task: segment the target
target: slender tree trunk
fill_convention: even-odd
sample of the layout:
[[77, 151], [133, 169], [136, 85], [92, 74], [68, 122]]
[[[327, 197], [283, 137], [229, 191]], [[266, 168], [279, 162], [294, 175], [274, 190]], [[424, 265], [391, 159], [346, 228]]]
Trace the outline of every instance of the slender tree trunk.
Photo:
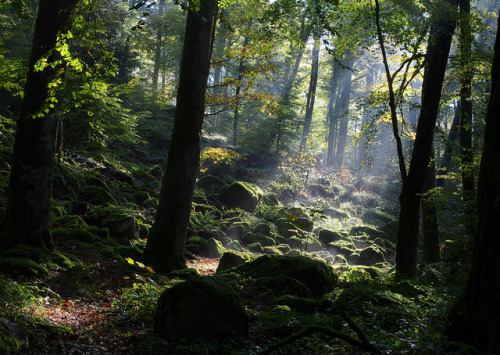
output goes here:
[[289, 108], [290, 102], [290, 97], [293, 87], [302, 59], [305, 48], [309, 36], [308, 34], [304, 36], [303, 42], [297, 50], [293, 68], [289, 76], [285, 78], [280, 103], [281, 108], [280, 112], [277, 116], [276, 123], [276, 154], [278, 154], [281, 141], [283, 136], [283, 132], [286, 119], [288, 115]]
[[310, 79], [309, 87], [307, 95], [306, 107], [304, 123], [303, 131], [299, 151], [301, 152], [305, 152], [306, 145], [310, 131], [311, 127], [315, 101], [316, 92], [318, 75], [319, 65], [319, 58], [320, 48], [319, 39], [315, 39], [313, 48], [312, 53], [312, 59]]
[[57, 51], [50, 52], [55, 47], [58, 34], [69, 28], [70, 24], [71, 13], [78, 0], [63, 0], [55, 2], [44, 0], [40, 0], [28, 72], [24, 92], [24, 97], [20, 117], [17, 123], [17, 131], [14, 145], [13, 160], [7, 199], [6, 215], [2, 237], [2, 247], [8, 247], [20, 244], [52, 248], [53, 245], [49, 227], [50, 223], [51, 197], [52, 191], [51, 181], [52, 177], [58, 125], [58, 115], [54, 114], [50, 108], [45, 106], [49, 91], [48, 85], [58, 74], [62, 68], [58, 65], [53, 69], [50, 65], [41, 71], [35, 71], [34, 66], [43, 57], [48, 55], [48, 63], [61, 59]]
[[[352, 77], [352, 73], [351, 69], [347, 69], [343, 77], [342, 86], [339, 99], [336, 105], [340, 105], [340, 115], [338, 135], [337, 139], [336, 152], [334, 160], [334, 164], [338, 169], [342, 166], [344, 158], [345, 151], [345, 147], [347, 142], [347, 138], [349, 118], [349, 108], [351, 92]], [[354, 61], [349, 59], [346, 63], [349, 68], [352, 68]]]
[[200, 144], [201, 132], [205, 109], [205, 97], [209, 70], [215, 23], [216, 10], [211, 0], [201, 0], [199, 12], [189, 10], [187, 15], [185, 40], [183, 50], [176, 111], [166, 170], [163, 178], [159, 204], [154, 225], [151, 230], [144, 253], [144, 260], [158, 272], [167, 272], [186, 267], [184, 252], [185, 239], [192, 206], [192, 199], [199, 168]]
[[492, 72], [492, 86], [490, 99], [486, 116], [486, 125], [483, 151], [478, 182], [478, 226], [474, 241], [474, 251], [471, 271], [465, 288], [451, 312], [445, 333], [452, 339], [463, 341], [476, 347], [480, 350], [498, 354], [500, 350], [500, 283], [498, 277], [500, 270], [500, 239], [497, 234], [500, 229], [500, 207], [498, 203], [500, 199], [500, 38], [500, 33], [497, 29], [495, 49]]
[[335, 112], [334, 105], [340, 94], [338, 89], [340, 80], [340, 65], [333, 60], [332, 69], [332, 75], [330, 83], [330, 87], [329, 100], [327, 106], [327, 113], [326, 120], [328, 124], [327, 153], [327, 165], [329, 166], [333, 165], [334, 160], [335, 146], [335, 134], [337, 123], [337, 118]]
[[448, 172], [451, 162], [453, 149], [453, 145], [458, 135], [459, 130], [459, 126], [460, 116], [458, 108], [455, 113], [454, 117], [446, 142], [445, 148], [439, 169], [438, 170], [438, 175], [436, 181], [436, 187], [444, 187], [445, 177]]
[[[424, 73], [424, 79], [422, 89], [422, 97], [420, 113], [411, 161], [407, 177], [403, 179], [400, 197], [400, 205], [399, 226], [396, 250], [396, 273], [398, 277], [407, 277], [413, 275], [417, 266], [417, 257], [420, 214], [420, 203], [425, 177], [425, 172], [428, 166], [441, 95], [441, 91], [444, 79], [450, 47], [455, 26], [454, 14], [443, 14], [441, 18], [432, 22], [427, 52], [427, 62]], [[456, 6], [455, 0], [447, 0], [451, 5]]]
[[[361, 125], [361, 140], [359, 146], [358, 164], [361, 168], [368, 161], [369, 157], [369, 145], [368, 128], [371, 115], [369, 108], [365, 106], [363, 109], [363, 113]], [[371, 67], [368, 71], [366, 75], [366, 94], [372, 89], [374, 83], [375, 69]]]
[[[239, 98], [241, 90], [243, 74], [245, 70], [245, 65], [244, 60], [245, 60], [243, 52], [239, 62], [238, 73], [238, 84], [236, 88], [235, 97], [236, 102], [235, 105], [233, 117], [233, 146], [237, 147], [238, 136], [239, 132]], [[248, 36], [244, 38], [243, 45], [243, 49], [248, 45], [250, 38]]]
[[158, 11], [158, 18], [160, 19], [157, 31], [156, 37], [155, 52], [153, 73], [152, 80], [152, 93], [153, 101], [156, 101], [158, 97], [158, 88], [159, 74], [161, 62], [162, 42], [162, 37], [163, 31], [162, 20], [164, 12], [164, 6], [165, 0], [160, 0], [158, 6], [159, 6]]
[[435, 168], [434, 149], [431, 152], [431, 159], [425, 179], [424, 186], [424, 193], [422, 199], [422, 223], [423, 245], [423, 256], [424, 262], [429, 263], [437, 262], [441, 260], [440, 256], [439, 241], [439, 230], [438, 226], [436, 202], [435, 194], [433, 190], [435, 187]]
[[471, 240], [475, 232], [476, 221], [475, 194], [476, 196], [473, 169], [472, 130], [472, 108], [471, 95], [472, 77], [471, 58], [472, 36], [470, 21], [470, 0], [460, 0], [460, 11], [461, 15], [460, 24], [460, 48], [461, 66], [462, 72], [460, 80], [460, 130], [459, 134], [460, 142], [460, 154], [463, 192], [465, 224], [466, 232]]

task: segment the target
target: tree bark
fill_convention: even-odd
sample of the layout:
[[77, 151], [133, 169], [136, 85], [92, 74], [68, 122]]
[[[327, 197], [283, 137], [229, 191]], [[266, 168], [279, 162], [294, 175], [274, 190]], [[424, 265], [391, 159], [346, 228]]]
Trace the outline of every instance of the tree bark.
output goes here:
[[334, 105], [336, 100], [339, 96], [339, 90], [338, 90], [340, 79], [340, 66], [337, 62], [333, 61], [332, 70], [332, 75], [330, 83], [330, 88], [329, 99], [327, 107], [327, 113], [326, 120], [328, 124], [327, 153], [327, 165], [329, 166], [333, 165], [334, 160], [335, 148], [335, 138], [336, 134], [337, 118], [335, 114]]
[[352, 76], [352, 67], [355, 61], [351, 60], [347, 60], [346, 64], [348, 67], [343, 77], [341, 90], [339, 100], [337, 101], [337, 105], [340, 105], [340, 111], [338, 135], [337, 139], [336, 152], [334, 160], [334, 167], [340, 168], [343, 163], [347, 138], [349, 118], [349, 108], [351, 92]]
[[307, 97], [305, 115], [303, 130], [299, 150], [301, 152], [305, 152], [305, 149], [310, 131], [311, 127], [315, 101], [316, 92], [318, 75], [319, 65], [319, 56], [320, 50], [319, 39], [315, 39], [313, 48], [312, 53], [312, 59], [310, 79], [309, 87]]
[[[238, 84], [236, 88], [235, 97], [235, 101], [236, 99], [233, 117], [233, 146], [237, 146], [239, 131], [239, 97], [241, 90], [243, 74], [245, 70], [245, 64], [244, 62], [245, 58], [243, 52], [240, 59], [238, 70]], [[250, 39], [248, 36], [244, 38], [243, 45], [243, 51], [247, 45], [248, 46]]]
[[497, 29], [495, 49], [492, 71], [492, 88], [486, 116], [486, 125], [483, 151], [478, 182], [478, 226], [474, 241], [474, 251], [471, 271], [464, 290], [450, 313], [449, 320], [445, 333], [452, 339], [462, 341], [473, 345], [479, 349], [493, 353], [500, 353], [500, 284], [497, 277], [500, 272], [500, 239], [497, 234], [500, 229], [500, 207], [498, 203], [500, 199], [500, 38], [500, 33]]
[[165, 0], [160, 0], [159, 3], [158, 13], [159, 23], [157, 31], [156, 38], [155, 52], [153, 73], [152, 80], [152, 93], [153, 101], [156, 101], [158, 97], [158, 88], [159, 74], [161, 62], [162, 42], [162, 37], [163, 33], [162, 26], [162, 19], [164, 12], [164, 6]]
[[[412, 157], [407, 177], [403, 179], [400, 197], [400, 210], [398, 236], [396, 250], [396, 277], [410, 277], [416, 272], [420, 215], [420, 204], [425, 178], [425, 172], [428, 166], [441, 95], [441, 91], [444, 79], [451, 42], [456, 23], [454, 15], [447, 13], [432, 22], [427, 50], [427, 61], [424, 73], [421, 107]], [[455, 0], [446, 1], [455, 8], [457, 4]]]
[[471, 240], [475, 232], [476, 221], [475, 194], [475, 185], [473, 169], [472, 130], [472, 105], [471, 98], [472, 74], [471, 61], [472, 34], [470, 22], [470, 0], [460, 0], [460, 11], [461, 15], [460, 22], [460, 47], [461, 69], [462, 71], [460, 79], [460, 130], [459, 134], [460, 142], [460, 153], [464, 207], [465, 224], [466, 232]]
[[436, 202], [435, 194], [433, 190], [435, 187], [435, 166], [434, 151], [432, 148], [431, 155], [431, 159], [426, 175], [425, 173], [424, 191], [421, 208], [422, 214], [423, 253], [423, 258], [425, 263], [432, 263], [441, 261], [439, 243], [439, 230], [438, 226]]
[[438, 171], [438, 175], [436, 181], [436, 187], [444, 187], [445, 177], [448, 172], [451, 162], [453, 149], [453, 145], [458, 135], [459, 129], [459, 124], [460, 116], [458, 108], [455, 113], [454, 117], [446, 142], [445, 149]]
[[150, 232], [144, 254], [144, 260], [158, 272], [168, 272], [186, 267], [184, 252], [185, 239], [192, 207], [192, 200], [199, 167], [200, 144], [201, 132], [205, 109], [205, 99], [213, 39], [217, 3], [210, 0], [201, 0], [199, 12], [189, 10], [187, 15], [185, 40], [183, 50], [177, 104], [171, 141], [165, 174], [163, 178], [159, 204], [154, 224]]
[[14, 146], [13, 161], [7, 198], [6, 215], [2, 237], [2, 247], [9, 247], [20, 244], [42, 247], [52, 248], [53, 244], [49, 228], [50, 224], [51, 196], [52, 192], [51, 180], [53, 171], [58, 123], [58, 117], [46, 103], [49, 93], [48, 84], [59, 75], [60, 64], [53, 68], [49, 65], [42, 71], [34, 69], [35, 64], [43, 57], [48, 55], [47, 63], [59, 60], [60, 56], [56, 50], [52, 51], [56, 45], [58, 34], [68, 29], [71, 23], [71, 12], [79, 0], [63, 0], [55, 2], [44, 0], [40, 0], [35, 29], [32, 50], [29, 63], [29, 69], [24, 90], [24, 97], [20, 116], [17, 122], [17, 129]]

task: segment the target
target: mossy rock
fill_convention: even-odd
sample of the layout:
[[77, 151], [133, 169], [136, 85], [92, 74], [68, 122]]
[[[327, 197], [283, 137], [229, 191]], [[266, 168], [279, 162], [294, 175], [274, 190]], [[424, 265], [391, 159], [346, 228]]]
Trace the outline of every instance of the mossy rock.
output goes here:
[[245, 254], [240, 253], [236, 253], [232, 251], [225, 251], [220, 260], [217, 268], [216, 273], [219, 273], [227, 270], [241, 265], [249, 260], [249, 257]]
[[130, 258], [134, 260], [138, 260], [142, 258], [143, 251], [140, 249], [135, 245], [127, 246], [121, 245], [116, 247], [116, 252], [121, 256], [124, 258]]
[[249, 244], [245, 247], [247, 247], [249, 251], [256, 253], [262, 253], [263, 249], [262, 245], [259, 243], [252, 243], [254, 244]]
[[281, 207], [282, 205], [282, 204], [277, 195], [278, 194], [271, 193], [273, 194], [265, 194], [262, 199], [262, 203], [269, 206], [274, 206]]
[[220, 258], [223, 254], [225, 250], [221, 242], [211, 237], [201, 249], [200, 251], [203, 256], [210, 258]]
[[56, 217], [52, 218], [51, 223], [51, 227], [54, 228], [62, 228], [66, 227], [71, 228], [80, 228], [87, 229], [89, 228], [88, 224], [84, 221], [82, 217], [78, 215], [63, 215], [65, 216]]
[[76, 240], [87, 242], [93, 242], [99, 239], [96, 234], [92, 233], [89, 227], [85, 228], [77, 228], [71, 227], [67, 228], [64, 227], [60, 228], [56, 228], [51, 231], [52, 237], [55, 243], [61, 243], [70, 242]]
[[[300, 297], [311, 297], [311, 290], [306, 285], [292, 277], [284, 276], [278, 276], [276, 277], [261, 277], [256, 279], [242, 291], [242, 297], [261, 302], [267, 303], [278, 297], [285, 295], [292, 295]], [[263, 298], [262, 295], [266, 295]]]
[[369, 246], [359, 251], [360, 261], [359, 259], [359, 264], [362, 265], [370, 266], [380, 262], [385, 262], [384, 254], [381, 249], [380, 249], [375, 246]]
[[381, 227], [377, 228], [381, 231], [385, 232], [386, 234], [386, 238], [392, 242], [392, 243], [396, 243], [397, 242], [397, 238], [399, 225], [399, 221], [394, 221], [386, 224]]
[[201, 276], [200, 272], [197, 269], [193, 268], [187, 268], [183, 269], [175, 270], [170, 273], [169, 272], [169, 277], [180, 279], [189, 280], [197, 278]]
[[242, 209], [248, 212], [252, 212], [256, 209], [257, 203], [263, 198], [263, 193], [261, 189], [256, 185], [246, 182], [241, 181], [237, 181], [225, 186], [221, 189], [220, 196], [223, 203], [227, 206], [231, 208], [237, 207]]
[[283, 255], [283, 253], [278, 249], [274, 247], [270, 246], [265, 246], [262, 251], [264, 254], [275, 255]]
[[235, 272], [256, 278], [263, 277], [271, 277], [286, 276], [291, 277], [303, 283], [311, 290], [314, 295], [322, 294], [329, 291], [335, 287], [338, 278], [331, 267], [323, 262], [319, 261], [303, 256], [292, 257], [277, 255], [264, 255], [252, 261], [239, 266]]
[[272, 225], [268, 223], [260, 223], [254, 227], [253, 232], [257, 233], [261, 233], [267, 236], [271, 236], [273, 234], [274, 230]]
[[150, 169], [148, 173], [152, 176], [157, 179], [161, 179], [163, 175], [163, 171], [162, 166], [158, 164]]
[[331, 231], [326, 229], [323, 229], [319, 231], [318, 235], [318, 239], [321, 243], [325, 245], [329, 243], [338, 241], [343, 239], [343, 235], [335, 231]]
[[119, 242], [123, 243], [127, 243], [131, 240], [137, 239], [139, 235], [139, 229], [137, 220], [133, 216], [123, 213], [117, 212], [112, 214], [106, 218], [102, 221], [101, 226], [109, 229], [110, 236]]
[[361, 215], [361, 219], [365, 224], [380, 225], [385, 225], [390, 222], [394, 221], [394, 218], [387, 213], [375, 208], [369, 208]]
[[17, 325], [4, 318], [0, 318], [0, 353], [5, 354], [17, 354], [21, 349], [23, 342], [22, 338], [20, 337], [19, 330]]
[[328, 217], [341, 220], [350, 218], [350, 214], [339, 209], [332, 208], [328, 208], [323, 210], [323, 213]]
[[222, 187], [226, 185], [226, 182], [220, 178], [216, 176], [210, 175], [206, 175], [199, 178], [196, 183], [196, 186], [203, 189], [205, 192], [210, 193], [218, 193], [221, 191]]
[[244, 250], [242, 246], [241, 245], [238, 240], [233, 240], [227, 244], [227, 248], [238, 252], [243, 252]]
[[9, 275], [15, 276], [34, 277], [38, 277], [50, 274], [45, 266], [28, 258], [9, 257], [5, 258], [2, 257], [0, 260], [0, 272]]
[[202, 247], [206, 244], [207, 240], [204, 238], [198, 235], [194, 235], [189, 237], [186, 241], [186, 249], [191, 252], [194, 253], [200, 253]]
[[420, 296], [425, 294], [425, 292], [417, 287], [408, 282], [409, 281], [404, 280], [394, 284], [392, 284], [390, 288], [391, 292], [400, 294], [404, 296], [404, 297], [413, 298]]
[[334, 249], [336, 253], [340, 253], [344, 255], [345, 256], [351, 253], [356, 250], [356, 246], [355, 245], [350, 239], [345, 239], [330, 243], [328, 245], [329, 250], [330, 249]]
[[288, 231], [290, 230], [294, 230], [295, 231], [296, 229], [295, 225], [288, 219], [283, 217], [276, 220], [275, 224], [277, 227], [279, 233], [283, 235]]
[[[245, 235], [245, 226], [241, 224], [233, 224], [226, 230], [226, 234], [229, 238], [239, 240]], [[247, 230], [251, 229], [250, 228], [250, 226], [246, 225]]]
[[285, 244], [280, 244], [275, 247], [283, 253], [283, 254], [287, 254], [291, 249], [289, 245]]
[[373, 240], [377, 238], [387, 239], [388, 238], [386, 233], [378, 229], [367, 226], [355, 226], [354, 228], [353, 226], [349, 232], [350, 237], [351, 236], [362, 235], [367, 235], [370, 240]]
[[154, 197], [150, 197], [142, 203], [142, 206], [145, 208], [150, 208], [157, 209], [159, 204], [159, 200], [158, 199]]
[[253, 233], [246, 235], [243, 239], [244, 244], [249, 245], [247, 244], [252, 244], [259, 243], [263, 246], [271, 246], [275, 244], [275, 240], [273, 238], [269, 237], [262, 233], [256, 232], [258, 233]]
[[311, 313], [317, 310], [319, 303], [318, 301], [309, 298], [292, 296], [293, 295], [284, 295], [279, 297], [272, 301], [271, 300], [270, 306], [283, 305], [287, 306], [293, 310], [303, 313]]
[[91, 204], [96, 205], [108, 205], [106, 204], [116, 205], [117, 203], [116, 199], [104, 188], [96, 186], [90, 186], [84, 189], [84, 199], [88, 200]]
[[136, 191], [133, 195], [135, 201], [140, 204], [144, 203], [144, 202], [150, 198], [150, 196], [148, 192], [143, 190], [138, 190], [140, 191]]
[[107, 184], [102, 178], [95, 176], [88, 176], [86, 177], [85, 178], [85, 183], [88, 187], [89, 186], [99, 187], [107, 190], [109, 188]]
[[176, 285], [164, 291], [159, 298], [155, 314], [154, 331], [160, 333], [161, 337], [168, 340], [181, 338], [192, 339], [204, 337], [222, 339], [226, 339], [230, 337], [248, 337], [249, 325], [249, 320], [244, 308], [233, 288], [221, 280], [211, 277], [199, 277]]
[[205, 215], [210, 217], [211, 219], [216, 220], [220, 220], [222, 217], [222, 213], [215, 207], [210, 205], [193, 203], [193, 208], [195, 212], [200, 212]]

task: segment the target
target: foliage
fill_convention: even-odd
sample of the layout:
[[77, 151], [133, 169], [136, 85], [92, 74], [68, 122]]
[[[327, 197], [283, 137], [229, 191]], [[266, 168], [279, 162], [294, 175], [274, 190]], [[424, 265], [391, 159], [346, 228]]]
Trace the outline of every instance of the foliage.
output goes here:
[[245, 159], [245, 155], [237, 152], [231, 149], [225, 148], [207, 148], [202, 151], [200, 158], [200, 173], [208, 172], [207, 171], [211, 165], [224, 164], [228, 166], [234, 174], [234, 169], [236, 161]]

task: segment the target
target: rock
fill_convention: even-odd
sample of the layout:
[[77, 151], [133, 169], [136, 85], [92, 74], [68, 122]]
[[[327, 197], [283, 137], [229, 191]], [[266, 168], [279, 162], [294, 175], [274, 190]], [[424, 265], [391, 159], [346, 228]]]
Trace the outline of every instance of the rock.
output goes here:
[[249, 257], [243, 254], [236, 253], [231, 251], [226, 251], [222, 256], [219, 262], [216, 272], [217, 273], [242, 265], [244, 263], [249, 260]]
[[287, 254], [291, 249], [289, 245], [285, 244], [280, 244], [275, 247], [283, 253], [283, 254]]
[[213, 238], [210, 238], [202, 248], [201, 250], [201, 254], [206, 257], [211, 258], [220, 258], [223, 254], [225, 249], [224, 248], [221, 242]]
[[328, 209], [324, 209], [323, 211], [326, 217], [327, 216], [336, 219], [346, 219], [350, 217], [349, 214], [340, 210], [332, 208], [326, 208]]
[[216, 176], [211, 175], [207, 175], [202, 177], [201, 177], [197, 180], [196, 185], [196, 186], [205, 190], [205, 192], [210, 193], [216, 193], [220, 191], [221, 191], [222, 187], [226, 185], [226, 182], [220, 178]]
[[379, 230], [385, 232], [386, 234], [386, 239], [390, 240], [391, 242], [396, 243], [397, 241], [397, 237], [399, 225], [399, 221], [395, 221], [388, 223], [379, 228]]
[[275, 244], [275, 240], [273, 238], [269, 237], [262, 233], [252, 233], [245, 236], [243, 240], [245, 245], [246, 244], [250, 244], [259, 243], [263, 246], [271, 246]]
[[224, 204], [231, 208], [236, 207], [240, 208], [248, 212], [253, 212], [255, 209], [258, 202], [262, 199], [263, 193], [261, 189], [256, 185], [249, 183], [240, 181], [236, 181], [231, 184], [224, 186], [221, 191], [221, 199]]
[[249, 251], [256, 253], [262, 253], [263, 249], [261, 244], [259, 243], [255, 243], [245, 246], [247, 247]]
[[227, 244], [227, 248], [238, 252], [243, 252], [244, 250], [242, 246], [241, 245], [238, 240], [233, 240]]
[[326, 244], [337, 241], [343, 239], [343, 237], [340, 233], [324, 229], [320, 231], [318, 235], [318, 239], [322, 244]]
[[122, 243], [126, 243], [131, 240], [137, 239], [139, 235], [139, 227], [136, 219], [132, 216], [118, 212], [112, 214], [103, 220], [100, 227], [105, 227], [109, 229], [110, 236], [118, 241]]
[[276, 277], [260, 277], [255, 280], [242, 292], [242, 296], [249, 299], [256, 300], [263, 300], [261, 296], [266, 294], [265, 298], [267, 301], [271, 301], [275, 298], [285, 295], [292, 295], [300, 297], [311, 297], [311, 290], [301, 282], [291, 277], [285, 276], [278, 276]]
[[170, 273], [169, 272], [169, 277], [187, 280], [192, 279], [194, 279], [201, 276], [201, 275], [197, 269], [193, 268], [187, 268], [183, 269], [175, 270]]
[[271, 300], [270, 306], [279, 305], [283, 305], [287, 306], [293, 310], [298, 311], [304, 313], [312, 313], [317, 309], [318, 305], [318, 301], [303, 297], [298, 297], [290, 295], [284, 295], [279, 297], [272, 301]]
[[235, 270], [237, 273], [256, 278], [263, 277], [270, 277], [287, 276], [296, 279], [304, 284], [316, 295], [320, 295], [331, 290], [337, 283], [338, 278], [331, 267], [325, 263], [303, 256], [299, 256], [293, 257], [277, 255], [264, 255], [256, 259], [240, 266]]
[[226, 230], [226, 232], [227, 236], [233, 239], [239, 240], [243, 237], [245, 233], [245, 229], [243, 225], [239, 224], [235, 224], [231, 226]]
[[256, 233], [261, 233], [267, 236], [271, 236], [272, 228], [272, 226], [268, 223], [260, 223], [255, 227], [253, 231]]
[[359, 264], [369, 266], [373, 265], [379, 262], [384, 262], [385, 260], [383, 253], [381, 250], [374, 246], [370, 246], [365, 248], [360, 251], [359, 252], [359, 258], [360, 256]]
[[331, 197], [332, 194], [327, 191], [326, 190], [322, 185], [316, 184], [312, 184], [308, 186], [308, 190], [312, 198], [313, 197]]
[[223, 340], [229, 337], [248, 337], [249, 320], [244, 308], [234, 290], [227, 284], [212, 277], [203, 277], [178, 284], [164, 291], [158, 301], [155, 314], [154, 331], [160, 333], [164, 339], [181, 338], [193, 339], [203, 337], [215, 338]]
[[262, 203], [263, 203], [269, 206], [282, 206], [282, 204], [278, 198], [279, 197], [275, 194], [266, 194], [263, 196]]
[[85, 198], [84, 199], [89, 201], [92, 205], [103, 205], [110, 204], [115, 205], [118, 203], [113, 196], [105, 189], [101, 187], [95, 186], [89, 186], [84, 189], [84, 194]]
[[388, 214], [375, 208], [369, 208], [362, 214], [361, 219], [365, 224], [382, 225], [384, 225], [393, 221], [394, 219]]
[[17, 354], [21, 349], [23, 341], [22, 337], [20, 336], [19, 329], [17, 325], [4, 318], [0, 318], [0, 352], [7, 354]]
[[348, 234], [352, 236], [366, 234], [369, 238], [369, 239], [373, 240], [377, 238], [388, 239], [386, 233], [380, 230], [371, 227], [365, 226], [354, 226], [356, 227], [352, 227]]
[[279, 199], [285, 202], [289, 202], [295, 200], [295, 193], [290, 189], [284, 189], [280, 192]]

